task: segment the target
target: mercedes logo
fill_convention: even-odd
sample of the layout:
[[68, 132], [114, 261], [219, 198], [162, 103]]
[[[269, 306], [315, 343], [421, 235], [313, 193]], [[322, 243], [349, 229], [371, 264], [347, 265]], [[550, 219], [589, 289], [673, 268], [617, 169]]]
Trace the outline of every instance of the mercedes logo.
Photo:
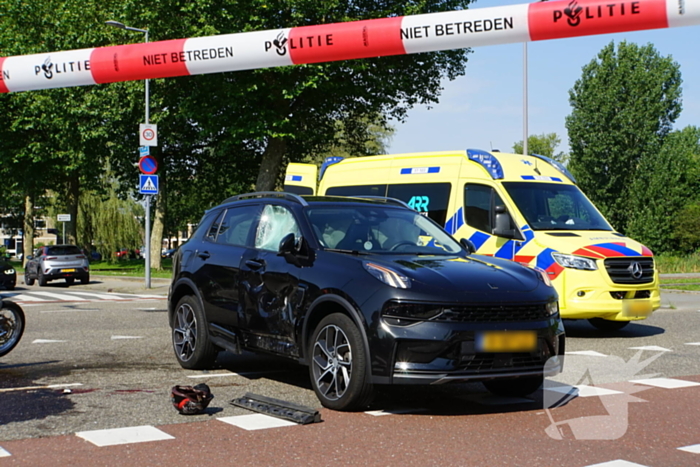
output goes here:
[[639, 262], [633, 261], [627, 269], [630, 273], [633, 278], [635, 279], [639, 279], [642, 277], [643, 273], [643, 269]]

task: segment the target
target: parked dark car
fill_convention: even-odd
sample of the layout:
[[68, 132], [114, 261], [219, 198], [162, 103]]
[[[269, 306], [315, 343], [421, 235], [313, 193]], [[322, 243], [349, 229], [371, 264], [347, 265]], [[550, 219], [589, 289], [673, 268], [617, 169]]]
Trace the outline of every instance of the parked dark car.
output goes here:
[[74, 245], [54, 245], [41, 247], [34, 251], [34, 255], [28, 256], [25, 266], [25, 284], [31, 286], [36, 280], [40, 286], [44, 286], [50, 281], [60, 279], [64, 279], [68, 285], [73, 284], [76, 279], [80, 280], [84, 285], [90, 282], [89, 269], [89, 263], [87, 257], [81, 249]]
[[0, 286], [2, 286], [7, 290], [13, 290], [16, 285], [16, 271], [13, 265], [8, 262], [4, 260], [0, 259]]
[[331, 197], [305, 197], [277, 192], [239, 195], [206, 212], [192, 238], [178, 249], [173, 259], [173, 279], [169, 293], [169, 317], [175, 354], [182, 368], [203, 369], [212, 366], [220, 350], [264, 352], [288, 358], [309, 366], [312, 387], [323, 405], [336, 410], [355, 410], [367, 406], [375, 384], [435, 384], [481, 380], [490, 391], [502, 395], [527, 395], [539, 389], [545, 375], [561, 372], [565, 336], [558, 310], [557, 294], [544, 272], [498, 258], [472, 255], [433, 221], [396, 200]]

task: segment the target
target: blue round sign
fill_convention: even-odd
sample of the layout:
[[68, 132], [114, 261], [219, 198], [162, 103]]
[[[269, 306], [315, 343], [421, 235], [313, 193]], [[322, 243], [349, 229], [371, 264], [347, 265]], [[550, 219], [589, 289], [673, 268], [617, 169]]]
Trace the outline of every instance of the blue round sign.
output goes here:
[[145, 156], [140, 159], [139, 164], [140, 171], [144, 174], [155, 174], [158, 168], [157, 162], [155, 158], [151, 156]]

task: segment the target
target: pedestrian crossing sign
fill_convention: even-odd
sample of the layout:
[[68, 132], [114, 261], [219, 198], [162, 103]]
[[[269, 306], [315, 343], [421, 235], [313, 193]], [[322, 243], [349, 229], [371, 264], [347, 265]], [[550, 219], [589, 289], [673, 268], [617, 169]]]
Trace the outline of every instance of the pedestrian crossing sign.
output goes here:
[[150, 175], [140, 174], [139, 190], [140, 194], [152, 194], [150, 195], [158, 194], [158, 175]]

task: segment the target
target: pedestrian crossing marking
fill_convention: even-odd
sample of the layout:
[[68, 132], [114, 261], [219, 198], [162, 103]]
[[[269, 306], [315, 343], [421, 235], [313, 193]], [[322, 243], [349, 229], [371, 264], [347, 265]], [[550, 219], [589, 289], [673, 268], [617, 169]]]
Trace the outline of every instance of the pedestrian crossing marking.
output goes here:
[[44, 304], [60, 302], [76, 302], [85, 303], [105, 301], [140, 301], [157, 299], [162, 300], [166, 299], [164, 295], [146, 294], [110, 293], [97, 293], [77, 291], [67, 291], [59, 293], [43, 291], [24, 291], [22, 292], [11, 292], [3, 294], [4, 298], [15, 302], [19, 304]]

